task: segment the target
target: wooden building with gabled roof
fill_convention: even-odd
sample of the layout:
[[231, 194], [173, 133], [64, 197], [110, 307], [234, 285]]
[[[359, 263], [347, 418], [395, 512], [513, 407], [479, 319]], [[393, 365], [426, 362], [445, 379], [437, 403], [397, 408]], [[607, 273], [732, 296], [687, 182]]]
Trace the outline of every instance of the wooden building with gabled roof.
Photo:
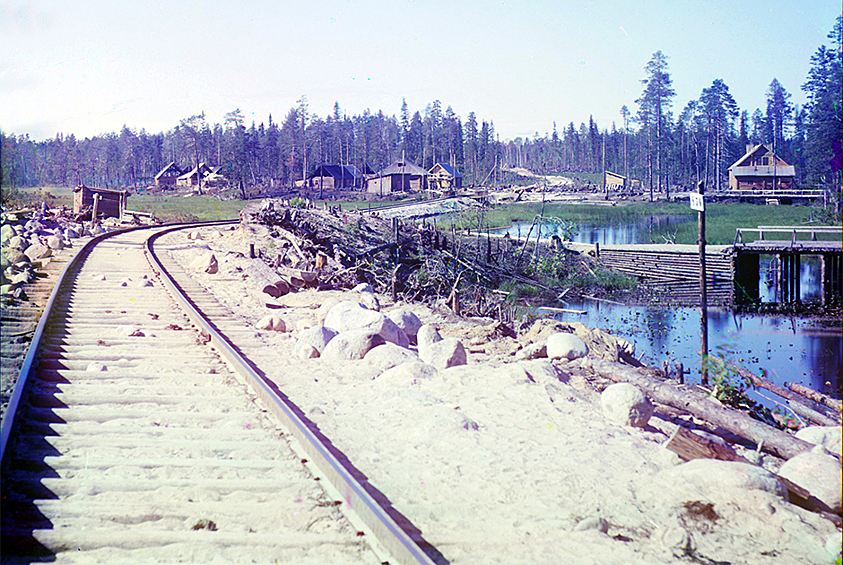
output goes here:
[[170, 162], [167, 166], [162, 169], [154, 178], [156, 187], [159, 188], [175, 187], [179, 176], [183, 175], [186, 172], [174, 162]]
[[436, 163], [429, 171], [428, 183], [430, 188], [436, 190], [449, 190], [462, 188], [463, 175], [454, 167], [447, 163]]
[[333, 189], [349, 189], [362, 188], [363, 178], [354, 165], [329, 165], [323, 164], [316, 167], [308, 177], [309, 182], [309, 186], [316, 188]]
[[381, 170], [375, 177], [369, 179], [367, 185], [367, 191], [374, 194], [385, 195], [395, 192], [417, 192], [428, 189], [427, 179], [429, 175], [428, 171], [406, 159], [402, 159]]
[[737, 161], [729, 167], [729, 185], [732, 190], [748, 191], [771, 190], [792, 190], [795, 186], [795, 168], [787, 163], [763, 144], [752, 147], [747, 147], [747, 152]]

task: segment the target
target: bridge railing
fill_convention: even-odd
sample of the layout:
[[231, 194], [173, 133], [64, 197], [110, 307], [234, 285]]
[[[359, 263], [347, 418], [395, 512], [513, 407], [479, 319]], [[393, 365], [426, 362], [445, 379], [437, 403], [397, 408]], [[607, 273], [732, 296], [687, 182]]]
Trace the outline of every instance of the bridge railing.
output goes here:
[[734, 245], [744, 245], [743, 238], [743, 232], [758, 233], [758, 240], [764, 240], [765, 233], [785, 233], [791, 235], [791, 246], [795, 245], [797, 241], [797, 234], [810, 234], [810, 241], [817, 241], [817, 234], [832, 234], [841, 235], [843, 232], [843, 226], [814, 226], [810, 227], [798, 226], [759, 226], [756, 228], [737, 228]]

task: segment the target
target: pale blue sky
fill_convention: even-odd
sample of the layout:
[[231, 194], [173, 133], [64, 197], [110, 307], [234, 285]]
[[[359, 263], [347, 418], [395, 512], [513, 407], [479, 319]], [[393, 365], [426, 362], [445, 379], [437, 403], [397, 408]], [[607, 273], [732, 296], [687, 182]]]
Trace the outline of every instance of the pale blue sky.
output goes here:
[[801, 104], [811, 55], [824, 43], [842, 9], [839, 0], [752, 0], [524, 1], [242, 0], [237, 2], [160, 0], [122, 1], [28, 1], [0, 0], [0, 129], [42, 140], [59, 132], [87, 137], [128, 127], [153, 133], [169, 130], [183, 118], [204, 111], [210, 122], [222, 122], [225, 113], [239, 107], [248, 121], [281, 120], [301, 96], [306, 94], [311, 112], [326, 117], [336, 101], [349, 116], [368, 109], [398, 116], [403, 96], [413, 112], [438, 99], [464, 119], [473, 110], [480, 120], [493, 120], [501, 141], [550, 132], [555, 120], [560, 131], [572, 120], [577, 126], [593, 115], [601, 129], [621, 124], [619, 110], [624, 103], [635, 113], [645, 66], [657, 49], [666, 53], [676, 92], [673, 109], [676, 114], [716, 78], [724, 79], [741, 109], [764, 108], [766, 88], [775, 76], [793, 96], [792, 102]]

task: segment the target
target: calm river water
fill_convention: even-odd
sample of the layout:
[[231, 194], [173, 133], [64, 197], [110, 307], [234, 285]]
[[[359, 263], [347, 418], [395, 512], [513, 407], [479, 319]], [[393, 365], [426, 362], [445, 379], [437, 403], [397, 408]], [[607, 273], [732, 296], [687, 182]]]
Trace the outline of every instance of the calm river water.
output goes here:
[[[766, 371], [767, 379], [782, 385], [786, 382], [797, 382], [839, 398], [841, 381], [841, 360], [843, 345], [840, 321], [823, 321], [793, 317], [739, 314], [719, 309], [708, 309], [709, 354], [720, 354], [759, 375]], [[600, 328], [635, 344], [637, 354], [646, 365], [660, 368], [663, 361], [680, 362], [692, 372], [685, 382], [700, 382], [700, 312], [698, 308], [678, 308], [670, 309], [629, 306], [604, 302], [587, 301], [580, 303], [569, 303], [565, 307], [587, 311], [586, 315], [558, 314], [557, 318], [564, 321], [580, 321], [588, 326]]]
[[[709, 350], [711, 354], [720, 353], [757, 374], [766, 373], [768, 379], [779, 384], [790, 381], [797, 382], [840, 398], [843, 339], [840, 320], [830, 322], [804, 318], [768, 315], [738, 314], [726, 310], [708, 309]], [[700, 382], [700, 313], [698, 308], [662, 308], [629, 306], [604, 302], [565, 303], [566, 308], [587, 311], [585, 315], [561, 314], [556, 317], [565, 321], [580, 321], [591, 327], [597, 327], [628, 340], [636, 345], [636, 353], [648, 366], [661, 367], [663, 361], [680, 362], [692, 372], [685, 382]], [[665, 243], [659, 233], [671, 233], [670, 227], [689, 220], [687, 216], [653, 216], [634, 223], [605, 226], [579, 226], [579, 233], [573, 238], [575, 242], [609, 244]], [[802, 300], [817, 299], [819, 294], [819, 262], [808, 258], [801, 264]], [[766, 282], [773, 277], [770, 269], [772, 257], [762, 257], [760, 280], [761, 299], [765, 302], [774, 302], [774, 289]], [[498, 232], [526, 238], [531, 225], [522, 223]], [[543, 231], [542, 238], [549, 238], [554, 232]], [[755, 395], [756, 400], [771, 404]]]

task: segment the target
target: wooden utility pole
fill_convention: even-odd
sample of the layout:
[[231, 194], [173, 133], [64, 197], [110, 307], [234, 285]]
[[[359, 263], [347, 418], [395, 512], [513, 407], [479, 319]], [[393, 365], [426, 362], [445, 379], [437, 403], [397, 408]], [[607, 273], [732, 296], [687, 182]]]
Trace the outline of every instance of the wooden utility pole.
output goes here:
[[609, 193], [608, 184], [606, 181], [606, 146], [605, 148], [606, 138], [604, 131], [602, 138], [602, 161], [603, 183], [603, 190], [605, 194], [604, 199], [609, 201]]
[[701, 338], [701, 380], [703, 385], [708, 385], [708, 379], [707, 371], [708, 343], [707, 306], [706, 272], [705, 242], [705, 210], [704, 197], [705, 183], [701, 180], [698, 184], [698, 192], [699, 196], [697, 200], [698, 206], [695, 207], [698, 211], [699, 235], [698, 233], [700, 276], [700, 316]]

